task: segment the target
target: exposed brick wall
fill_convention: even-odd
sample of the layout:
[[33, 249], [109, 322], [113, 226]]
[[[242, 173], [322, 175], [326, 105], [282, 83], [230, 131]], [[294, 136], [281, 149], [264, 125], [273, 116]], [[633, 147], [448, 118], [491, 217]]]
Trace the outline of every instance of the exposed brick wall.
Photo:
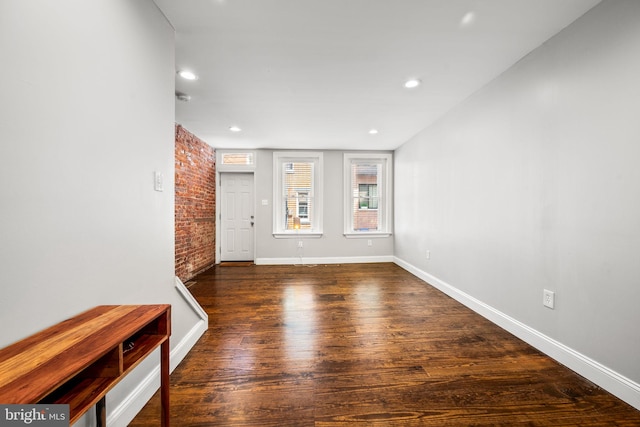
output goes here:
[[175, 273], [184, 283], [215, 264], [215, 150], [180, 125], [176, 125], [175, 150]]

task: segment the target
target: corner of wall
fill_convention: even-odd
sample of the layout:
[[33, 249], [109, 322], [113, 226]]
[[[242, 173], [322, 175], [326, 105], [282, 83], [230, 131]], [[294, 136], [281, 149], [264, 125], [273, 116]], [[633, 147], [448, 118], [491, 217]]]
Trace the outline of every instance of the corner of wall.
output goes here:
[[424, 271], [401, 259], [396, 257], [394, 263], [449, 296], [547, 355], [596, 384], [640, 411], [640, 385], [590, 358], [551, 338], [462, 291], [438, 278]]
[[[107, 425], [112, 426], [127, 426], [152, 397], [160, 386], [160, 373], [159, 356], [152, 360], [158, 360], [150, 371], [128, 395], [109, 412]], [[198, 320], [171, 350], [170, 357], [170, 369], [171, 373], [176, 368], [208, 328], [208, 315], [178, 277], [175, 277], [175, 288], [186, 304], [197, 316]]]

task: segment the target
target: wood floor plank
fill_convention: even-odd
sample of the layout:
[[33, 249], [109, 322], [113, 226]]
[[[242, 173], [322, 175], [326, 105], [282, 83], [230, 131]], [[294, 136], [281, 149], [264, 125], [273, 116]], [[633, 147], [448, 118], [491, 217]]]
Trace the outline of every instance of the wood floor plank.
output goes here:
[[[209, 315], [209, 329], [171, 376], [171, 423], [176, 426], [329, 427], [362, 426], [640, 426], [640, 412], [571, 371], [394, 264], [355, 264], [308, 267], [296, 266], [260, 266], [216, 267], [198, 276], [190, 290]], [[159, 397], [155, 395], [130, 425], [134, 427], [158, 425]]]

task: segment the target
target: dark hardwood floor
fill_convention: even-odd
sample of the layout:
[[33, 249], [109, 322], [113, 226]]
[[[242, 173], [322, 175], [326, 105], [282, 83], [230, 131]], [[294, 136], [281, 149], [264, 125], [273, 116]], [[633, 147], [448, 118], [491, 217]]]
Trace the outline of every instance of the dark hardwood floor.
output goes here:
[[[198, 277], [190, 290], [208, 313], [210, 328], [171, 376], [171, 420], [172, 426], [316, 426], [640, 426], [640, 412], [572, 372], [394, 264], [361, 264], [357, 265], [216, 267]], [[159, 398], [156, 394], [130, 426], [159, 426]]]

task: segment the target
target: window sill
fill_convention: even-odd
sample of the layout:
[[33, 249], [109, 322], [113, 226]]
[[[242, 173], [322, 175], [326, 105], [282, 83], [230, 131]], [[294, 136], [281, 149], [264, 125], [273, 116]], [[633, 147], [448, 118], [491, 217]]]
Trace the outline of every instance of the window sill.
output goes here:
[[387, 232], [380, 232], [377, 231], [373, 232], [356, 232], [344, 233], [345, 238], [386, 238], [391, 236], [391, 233]]
[[320, 238], [323, 236], [323, 232], [276, 232], [278, 233], [273, 233], [273, 237], [277, 239], [285, 239], [292, 238], [290, 239], [299, 238]]

